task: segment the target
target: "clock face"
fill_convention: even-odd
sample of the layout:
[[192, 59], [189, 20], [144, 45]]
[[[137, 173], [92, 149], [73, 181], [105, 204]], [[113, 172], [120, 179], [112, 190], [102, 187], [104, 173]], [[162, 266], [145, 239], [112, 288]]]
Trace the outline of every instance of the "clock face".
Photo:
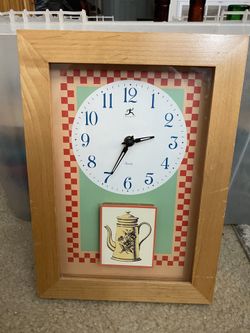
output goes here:
[[172, 98], [165, 92], [155, 86], [142, 81], [132, 80], [122, 80], [105, 85], [93, 92], [81, 105], [74, 120], [72, 131], [72, 144], [74, 153], [79, 166], [86, 176], [98, 186], [108, 191], [121, 194], [130, 195], [139, 194], [154, 190], [169, 180], [177, 170], [185, 154], [187, 139], [186, 125], [181, 111]]

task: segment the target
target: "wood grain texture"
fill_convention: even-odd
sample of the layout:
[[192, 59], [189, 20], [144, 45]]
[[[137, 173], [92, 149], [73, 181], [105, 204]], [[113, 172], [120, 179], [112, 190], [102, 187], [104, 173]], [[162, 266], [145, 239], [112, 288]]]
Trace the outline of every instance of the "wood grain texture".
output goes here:
[[20, 71], [24, 117], [25, 139], [29, 185], [30, 205], [31, 209], [33, 233], [34, 246], [37, 276], [37, 283], [39, 291], [44, 291], [59, 279], [59, 265], [58, 261], [56, 231], [54, 205], [53, 163], [52, 147], [51, 140], [50, 93], [49, 70], [47, 62], [35, 51], [25, 39], [19, 36], [19, 47], [24, 51], [20, 53]]
[[203, 178], [198, 228], [193, 271], [193, 284], [206, 293], [208, 298], [211, 297], [216, 274], [219, 251], [219, 247], [223, 226], [231, 169], [238, 117], [245, 67], [245, 54], [241, 48], [235, 47], [216, 68], [209, 125], [205, 163]]
[[[19, 31], [18, 36], [26, 143], [32, 215], [32, 221], [37, 273], [38, 291], [41, 297], [139, 301], [198, 303], [208, 303], [212, 301], [226, 202], [234, 144], [248, 45], [248, 38], [243, 36], [234, 36], [152, 33], [122, 33], [51, 31]], [[60, 277], [57, 247], [57, 237], [54, 207], [53, 156], [51, 137], [51, 112], [49, 63], [117, 64], [169, 65], [190, 66], [206, 66], [215, 68], [213, 93], [209, 119], [205, 118], [207, 131], [206, 144], [200, 175], [201, 191], [200, 197], [196, 199], [197, 233], [195, 245], [192, 279], [190, 283], [162, 281], [130, 280], [64, 277]]]
[[4, 12], [9, 10], [12, 9], [16, 11], [21, 11], [25, 9], [28, 10], [32, 11], [35, 10], [34, 0], [1, 0], [0, 5], [0, 11]]
[[[146, 33], [144, 32], [138, 33], [106, 32], [50, 31], [48, 36], [48, 31], [31, 31], [27, 30], [21, 32], [23, 36], [41, 56], [49, 62], [60, 63], [67, 63], [132, 64], [155, 65], [164, 65], [167, 63], [172, 65], [197, 66], [215, 66], [218, 62], [223, 61], [234, 48], [244, 42], [241, 36], [230, 36], [189, 34], [163, 33]], [[71, 47], [66, 47], [69, 43]]]
[[166, 302], [173, 303], [177, 303], [209, 304], [209, 302], [191, 283], [185, 282], [168, 282], [158, 281], [136, 280], [103, 279], [97, 278], [78, 278], [66, 278], [62, 277], [52, 288], [47, 290], [41, 297], [46, 298], [84, 299], [93, 300], [129, 301], [146, 302], [158, 302], [162, 303]]

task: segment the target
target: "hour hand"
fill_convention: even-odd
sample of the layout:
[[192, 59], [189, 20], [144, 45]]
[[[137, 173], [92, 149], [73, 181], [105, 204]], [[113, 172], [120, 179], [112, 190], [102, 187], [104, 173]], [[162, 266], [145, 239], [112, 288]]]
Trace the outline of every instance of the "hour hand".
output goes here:
[[128, 146], [126, 145], [123, 149], [116, 162], [111, 172], [111, 174], [113, 174], [119, 165], [123, 158], [127, 152], [128, 150]]
[[134, 139], [134, 143], [142, 142], [145, 141], [150, 140], [154, 138], [154, 136], [146, 136], [144, 137], [136, 138]]

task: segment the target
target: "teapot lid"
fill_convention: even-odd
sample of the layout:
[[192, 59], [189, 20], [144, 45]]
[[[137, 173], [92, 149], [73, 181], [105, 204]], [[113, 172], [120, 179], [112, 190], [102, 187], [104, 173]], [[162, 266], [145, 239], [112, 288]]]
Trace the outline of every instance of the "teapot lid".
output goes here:
[[125, 223], [125, 221], [130, 222], [139, 220], [138, 219], [138, 217], [136, 217], [129, 212], [131, 211], [126, 211], [126, 213], [122, 215], [117, 217], [118, 220], [123, 220]]

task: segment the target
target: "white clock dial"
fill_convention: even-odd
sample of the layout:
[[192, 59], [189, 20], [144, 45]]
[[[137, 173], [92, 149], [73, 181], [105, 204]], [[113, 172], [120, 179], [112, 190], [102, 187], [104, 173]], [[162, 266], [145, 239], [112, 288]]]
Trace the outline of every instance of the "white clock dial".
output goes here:
[[[155, 86], [142, 81], [132, 80], [122, 80], [102, 86], [92, 93], [81, 105], [74, 120], [72, 132], [72, 144], [74, 153], [79, 166], [86, 176], [97, 185], [111, 192], [129, 195], [144, 193], [155, 189], [165, 183], [177, 170], [185, 154], [187, 135], [185, 121], [181, 111], [175, 102], [167, 93]], [[116, 163], [123, 150], [127, 150], [121, 161]], [[129, 142], [135, 144], [128, 146]]]

